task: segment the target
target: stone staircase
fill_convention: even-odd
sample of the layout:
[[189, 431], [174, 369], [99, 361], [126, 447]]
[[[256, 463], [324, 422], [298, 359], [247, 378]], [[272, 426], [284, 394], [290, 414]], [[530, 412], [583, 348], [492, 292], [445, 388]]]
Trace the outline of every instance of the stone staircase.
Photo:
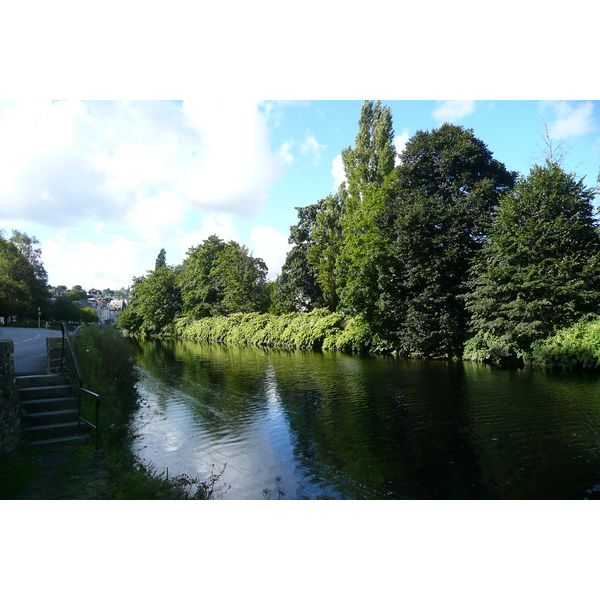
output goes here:
[[23, 420], [26, 438], [32, 446], [48, 446], [82, 444], [91, 442], [85, 424], [79, 425], [77, 400], [74, 394], [73, 388], [66, 374], [54, 373], [56, 374], [29, 375], [19, 376], [15, 378], [21, 406], [25, 413]]

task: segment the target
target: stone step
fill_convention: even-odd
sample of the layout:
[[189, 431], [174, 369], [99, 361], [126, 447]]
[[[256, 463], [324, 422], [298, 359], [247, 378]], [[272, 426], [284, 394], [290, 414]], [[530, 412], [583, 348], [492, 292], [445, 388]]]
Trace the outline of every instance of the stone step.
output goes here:
[[19, 395], [23, 400], [34, 399], [38, 399], [58, 397], [67, 397], [73, 394], [73, 389], [71, 385], [52, 385], [48, 386], [23, 387], [18, 390]]
[[38, 447], [45, 446], [81, 445], [91, 443], [91, 438], [86, 432], [79, 435], [74, 435], [52, 438], [35, 440], [30, 442], [30, 445]]
[[55, 423], [44, 425], [39, 425], [26, 427], [26, 432], [33, 441], [40, 440], [67, 437], [75, 436], [79, 435], [87, 429], [84, 423], [80, 425], [78, 421], [73, 421], [71, 422]]
[[69, 409], [65, 410], [54, 410], [33, 412], [25, 415], [22, 419], [26, 425], [27, 429], [37, 426], [44, 425], [64, 423], [70, 423], [78, 420], [79, 412], [77, 409]]
[[33, 388], [47, 386], [66, 385], [70, 385], [70, 381], [68, 375], [64, 374], [41, 374], [37, 375], [29, 375], [19, 376], [15, 378], [16, 385], [19, 389], [24, 388]]
[[46, 412], [56, 410], [78, 409], [77, 400], [73, 395], [68, 397], [45, 398], [39, 399], [22, 400], [20, 404], [27, 414], [30, 414], [38, 412]]

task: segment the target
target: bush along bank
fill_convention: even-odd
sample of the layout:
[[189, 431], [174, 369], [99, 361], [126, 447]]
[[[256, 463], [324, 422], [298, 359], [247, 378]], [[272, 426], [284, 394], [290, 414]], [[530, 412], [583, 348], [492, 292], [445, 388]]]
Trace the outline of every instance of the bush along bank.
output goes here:
[[579, 322], [570, 327], [561, 329], [546, 339], [533, 344], [531, 352], [527, 357], [527, 361], [533, 366], [553, 369], [576, 370], [583, 370], [588, 371], [600, 369], [600, 319], [594, 318], [589, 320]]
[[[308, 313], [291, 313], [283, 315], [244, 313], [198, 319], [180, 318], [163, 331], [164, 337], [178, 337], [203, 342], [228, 343], [294, 349], [332, 350], [349, 353], [354, 352], [379, 354], [390, 353], [401, 353], [393, 339], [377, 332], [361, 317], [349, 317], [323, 309], [316, 309]], [[483, 351], [471, 339], [466, 345], [462, 360], [486, 363], [504, 367], [532, 367], [546, 369], [585, 370], [600, 370], [600, 318], [589, 317], [569, 327], [561, 329], [554, 334], [536, 342], [527, 348], [519, 348], [503, 339], [485, 339]]]
[[394, 351], [393, 343], [382, 338], [362, 317], [347, 317], [339, 313], [333, 313], [326, 309], [316, 309], [307, 313], [291, 313], [280, 315], [257, 313], [237, 313], [224, 316], [208, 317], [195, 320], [185, 317], [176, 320], [171, 328], [165, 329], [164, 334], [197, 341], [239, 344], [295, 349], [336, 350], [344, 352], [357, 352], [388, 353]]
[[[99, 446], [104, 458], [104, 466], [107, 480], [103, 490], [99, 492], [100, 497], [108, 499], [210, 499], [219, 486], [218, 482], [222, 473], [210, 477], [208, 481], [202, 481], [184, 474], [169, 478], [159, 472], [150, 464], [142, 464], [131, 451], [132, 432], [129, 426], [133, 412], [139, 405], [140, 399], [136, 387], [139, 377], [132, 348], [128, 340], [116, 328], [91, 326], [82, 330], [75, 338], [75, 348], [85, 380], [84, 386], [101, 395], [99, 417]], [[85, 418], [94, 423], [92, 402], [87, 405], [81, 403]]]

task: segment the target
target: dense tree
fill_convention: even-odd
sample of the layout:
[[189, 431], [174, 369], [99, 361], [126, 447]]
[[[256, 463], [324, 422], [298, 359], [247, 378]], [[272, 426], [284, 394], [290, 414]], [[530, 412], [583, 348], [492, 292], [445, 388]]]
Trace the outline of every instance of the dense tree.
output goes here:
[[87, 299], [87, 292], [79, 285], [74, 285], [70, 291], [64, 293], [61, 297], [62, 297], [71, 301], [74, 302]]
[[229, 314], [237, 312], [265, 312], [267, 307], [266, 275], [268, 270], [266, 265], [262, 259], [253, 257], [246, 246], [241, 245], [234, 241], [229, 241], [216, 258], [211, 273], [211, 277], [218, 292], [218, 301], [215, 305], [213, 314]]
[[337, 281], [340, 292], [340, 304], [343, 310], [352, 315], [362, 315], [374, 326], [382, 325], [379, 307], [381, 303], [381, 293], [385, 289], [384, 282], [389, 275], [393, 257], [390, 252], [394, 231], [394, 215], [391, 207], [396, 195], [396, 176], [393, 171], [387, 176], [382, 185], [371, 185], [364, 190], [361, 202], [356, 205], [351, 213], [347, 213], [343, 221], [343, 243], [336, 267]]
[[30, 274], [29, 266], [26, 260], [14, 245], [4, 239], [0, 239], [0, 316], [7, 317], [12, 315], [20, 317], [31, 312], [33, 308], [33, 303], [27, 282]]
[[117, 324], [121, 328], [148, 335], [160, 334], [180, 314], [182, 306], [181, 294], [176, 282], [175, 270], [167, 266], [163, 266], [150, 272], [145, 276], [134, 279], [130, 304], [120, 315]]
[[96, 312], [91, 308], [81, 308], [71, 299], [65, 294], [56, 299], [47, 309], [47, 314], [50, 319], [58, 321], [77, 322], [94, 322], [99, 321]]
[[45, 301], [48, 296], [46, 272], [41, 261], [41, 251], [35, 247], [40, 243], [36, 239], [18, 231], [14, 231], [9, 241], [5, 239], [1, 230], [0, 232], [0, 314], [5, 317], [10, 316], [37, 318], [37, 307], [45, 308]]
[[164, 248], [162, 248], [159, 253], [156, 259], [155, 264], [155, 270], [160, 268], [161, 267], [165, 267], [167, 266], [166, 261], [166, 252]]
[[45, 286], [48, 280], [47, 273], [42, 262], [41, 257], [42, 253], [39, 240], [35, 237], [31, 237], [25, 233], [18, 230], [13, 230], [9, 241], [14, 244], [25, 258], [31, 267], [34, 277]]
[[184, 313], [194, 318], [201, 318], [213, 314], [214, 305], [219, 301], [219, 289], [211, 274], [218, 256], [225, 248], [225, 242], [215, 235], [211, 235], [199, 245], [189, 249], [186, 258], [183, 263], [177, 270], [177, 280], [181, 291]]
[[593, 211], [594, 190], [585, 186], [574, 174], [568, 174], [556, 163], [549, 160], [542, 166], [534, 166], [526, 178], [521, 178], [514, 190], [501, 200], [489, 241], [478, 256], [474, 266], [472, 288], [467, 297], [467, 306], [472, 312], [471, 326], [474, 335], [467, 345], [466, 354], [471, 358], [494, 360], [520, 359], [530, 350], [532, 343], [550, 335], [560, 328], [569, 326], [590, 313], [598, 314], [600, 304], [600, 241]]
[[465, 291], [470, 262], [480, 248], [501, 195], [513, 186], [517, 175], [495, 159], [482, 141], [476, 138], [472, 131], [453, 125], [446, 124], [429, 132], [419, 131], [410, 139], [401, 155], [401, 162], [397, 169], [397, 194], [394, 208], [395, 226], [390, 251], [389, 271], [381, 281], [381, 295], [378, 302], [379, 321], [395, 334], [399, 349], [404, 354], [419, 356], [460, 356], [466, 334], [468, 315], [462, 295]]
[[316, 244], [313, 235], [317, 225], [317, 215], [324, 201], [319, 202], [305, 207], [297, 207], [298, 219], [297, 224], [290, 227], [290, 234], [288, 241], [293, 247], [288, 253], [280, 274], [277, 280], [276, 295], [276, 304], [281, 312], [306, 312], [323, 305], [323, 293], [317, 279], [317, 268], [309, 263], [308, 256], [311, 247]]
[[337, 309], [339, 301], [337, 263], [343, 242], [342, 214], [343, 208], [343, 199], [341, 194], [331, 194], [318, 203], [314, 228], [311, 235], [311, 244], [307, 246], [306, 254], [307, 262], [316, 274], [316, 281], [322, 293], [324, 306], [333, 311]]
[[215, 235], [211, 235], [200, 245], [190, 248], [182, 265], [178, 268], [177, 277], [182, 296], [184, 313], [194, 318], [200, 318], [205, 316], [265, 310], [267, 301], [266, 282], [267, 267], [262, 259], [253, 257], [246, 246], [241, 245], [234, 241], [225, 242]]

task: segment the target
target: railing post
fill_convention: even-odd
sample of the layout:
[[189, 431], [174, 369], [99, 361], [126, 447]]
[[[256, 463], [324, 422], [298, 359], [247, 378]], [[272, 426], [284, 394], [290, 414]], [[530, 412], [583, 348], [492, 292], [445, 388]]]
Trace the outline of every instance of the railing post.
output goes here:
[[62, 342], [61, 359], [61, 372], [64, 368], [64, 364], [65, 346], [65, 338], [64, 323], [61, 323]]
[[81, 388], [77, 386], [77, 392], [78, 412], [78, 428], [80, 428], [81, 422]]
[[96, 452], [98, 452], [99, 446], [99, 411], [100, 399], [96, 397], [96, 420], [95, 418], [96, 426]]

